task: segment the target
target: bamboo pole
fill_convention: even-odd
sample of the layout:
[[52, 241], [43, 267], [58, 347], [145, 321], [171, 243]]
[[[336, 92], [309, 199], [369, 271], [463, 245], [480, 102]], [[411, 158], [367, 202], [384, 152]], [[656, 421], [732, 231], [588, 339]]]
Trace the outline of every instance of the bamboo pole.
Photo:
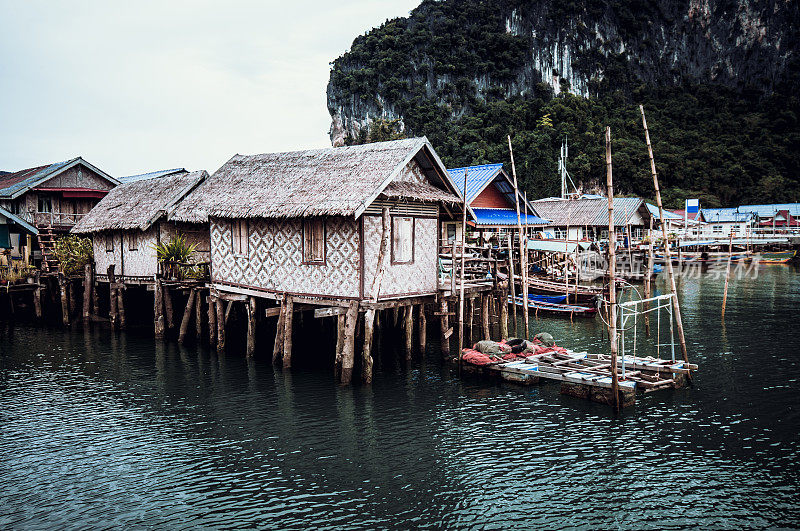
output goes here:
[[481, 316], [482, 324], [483, 340], [491, 340], [491, 335], [489, 323], [489, 310], [490, 300], [489, 293], [484, 293], [481, 297]]
[[[676, 283], [671, 259], [671, 255], [668, 238], [667, 225], [663, 221], [665, 219], [664, 212], [653, 153], [643, 107], [641, 104], [640, 109], [651, 168], [660, 220], [662, 220], [662, 229], [664, 242], [665, 257], [671, 293], [675, 295], [673, 298], [673, 303], [675, 314], [675, 320], [684, 361], [688, 363], [688, 355], [682, 320], [679, 303], [676, 291]], [[689, 373], [687, 378], [692, 379], [691, 373]]]
[[509, 338], [508, 317], [508, 307], [507, 296], [504, 287], [500, 287], [498, 290], [497, 301], [498, 299], [500, 331], [501, 339], [505, 340]]
[[527, 305], [528, 301], [528, 291], [527, 266], [526, 235], [523, 235], [519, 203], [519, 191], [511, 141], [510, 135], [507, 136], [512, 169], [516, 210], [518, 225], [520, 253], [520, 266], [521, 270], [523, 305], [522, 309], [525, 326], [525, 338], [530, 339], [529, 314]]
[[[648, 299], [652, 296], [652, 277], [654, 265], [654, 253], [653, 230], [653, 221], [651, 215], [649, 222], [649, 235], [648, 258], [648, 263], [645, 280], [644, 279], [645, 294], [645, 298]], [[644, 305], [645, 315], [645, 328], [646, 336], [649, 337], [650, 333], [650, 316], [649, 311], [650, 303], [645, 301]]]
[[466, 202], [468, 170], [465, 169], [464, 174], [463, 198], [462, 207], [463, 212], [462, 221], [460, 276], [459, 303], [459, 334], [458, 338], [459, 344], [459, 359], [461, 359], [464, 343], [464, 294], [465, 288], [464, 284], [465, 280], [465, 241], [467, 213], [467, 200]]
[[609, 324], [612, 388], [612, 401], [615, 411], [619, 411], [619, 397], [617, 367], [617, 331], [616, 327], [617, 317], [616, 284], [615, 278], [616, 266], [616, 255], [615, 250], [616, 238], [614, 220], [614, 196], [612, 170], [611, 145], [611, 135], [610, 128], [607, 125], [605, 135], [606, 154], [608, 209], [609, 241], [609, 288], [610, 310]]
[[512, 305], [513, 328], [515, 337], [519, 337], [519, 327], [517, 317], [517, 312], [515, 292], [515, 284], [513, 260], [513, 246], [511, 233], [509, 231], [507, 240], [508, 242], [508, 250], [509, 254], [508, 258], [509, 268], [509, 293], [511, 297]]
[[731, 230], [730, 234], [729, 245], [729, 252], [727, 264], [725, 283], [724, 288], [724, 292], [722, 306], [722, 311], [721, 315], [724, 320], [725, 315], [727, 298], [729, 283], [731, 266], [732, 256], [732, 243], [733, 233]]

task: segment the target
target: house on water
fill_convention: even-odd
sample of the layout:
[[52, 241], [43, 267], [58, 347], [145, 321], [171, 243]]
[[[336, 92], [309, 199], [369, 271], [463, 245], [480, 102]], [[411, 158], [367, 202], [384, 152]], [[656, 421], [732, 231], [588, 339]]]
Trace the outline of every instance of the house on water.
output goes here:
[[[475, 229], [483, 239], [494, 233], [510, 230], [516, 231], [518, 225], [517, 208], [513, 182], [503, 168], [503, 164], [487, 164], [468, 167], [448, 169], [450, 177], [460, 192], [464, 193], [464, 177], [466, 172], [466, 197], [469, 214], [467, 225]], [[539, 217], [530, 202], [526, 201], [523, 195], [517, 191], [521, 224], [536, 227], [546, 226], [547, 221]], [[443, 238], [450, 242], [460, 240], [460, 221], [443, 223]]]
[[12, 172], [0, 172], [0, 262], [16, 261], [29, 265], [40, 265], [44, 271], [56, 271], [57, 267], [52, 247], [54, 238], [67, 232], [95, 206], [119, 181], [80, 157], [70, 160]]
[[[533, 206], [538, 214], [550, 222], [542, 230], [542, 236], [547, 239], [578, 241], [608, 240], [608, 199], [597, 195], [585, 198], [575, 199], [549, 199], [533, 201]], [[641, 198], [631, 197], [617, 197], [613, 199], [614, 213], [614, 221], [618, 238], [624, 243], [640, 241], [646, 234], [649, 227], [651, 215], [646, 204]]]
[[369, 300], [376, 275], [383, 232], [383, 211], [388, 209], [390, 240], [377, 299], [434, 295], [438, 288], [438, 254], [441, 223], [459, 218], [461, 198], [441, 161], [425, 137], [371, 144], [293, 152], [234, 156], [208, 179], [201, 192], [186, 199], [172, 218], [180, 221], [193, 212], [209, 216], [211, 239], [211, 280], [216, 290], [272, 299], [285, 295], [345, 300]]
[[190, 244], [196, 244], [197, 248], [193, 260], [197, 262], [208, 262], [210, 255], [209, 234], [207, 220], [199, 216], [187, 217], [179, 222], [169, 219], [173, 211], [205, 181], [209, 174], [205, 170], [190, 172], [182, 171], [165, 174], [156, 171], [152, 176], [128, 180], [114, 189], [72, 228], [72, 233], [90, 235], [93, 243], [94, 257], [98, 280], [107, 280], [106, 273], [110, 265], [115, 265], [115, 276], [123, 282], [134, 283], [152, 283], [156, 274], [160, 273], [155, 247], [159, 243], [166, 242], [178, 235], [183, 235]]

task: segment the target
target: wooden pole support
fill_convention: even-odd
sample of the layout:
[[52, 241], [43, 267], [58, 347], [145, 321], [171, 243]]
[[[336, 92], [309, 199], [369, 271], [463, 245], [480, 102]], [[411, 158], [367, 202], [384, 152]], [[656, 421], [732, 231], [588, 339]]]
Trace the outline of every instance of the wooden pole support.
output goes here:
[[41, 290], [40, 277], [41, 273], [38, 269], [34, 273], [34, 279], [36, 286], [33, 292], [33, 302], [35, 315], [37, 319], [42, 319], [43, 315], [42, 313]]
[[281, 359], [283, 348], [283, 338], [285, 330], [286, 308], [287, 296], [283, 295], [280, 301], [280, 311], [277, 324], [272, 358], [273, 364], [277, 365]]
[[343, 349], [345, 336], [346, 314], [341, 314], [337, 316], [337, 340], [335, 356], [335, 376], [337, 381], [340, 379], [342, 364]]
[[217, 338], [216, 336], [217, 332], [216, 317], [216, 308], [215, 299], [210, 293], [207, 299], [208, 310], [209, 336], [209, 342], [211, 346], [215, 346]]
[[189, 296], [183, 315], [179, 331], [179, 343], [185, 344], [191, 319], [195, 304], [195, 299], [197, 296], [197, 289], [191, 289]]
[[[371, 308], [366, 310], [364, 317], [364, 335], [362, 369], [362, 379], [364, 383], [371, 384], [373, 379], [373, 369], [372, 346], [376, 311]], [[337, 353], [341, 352], [338, 350], [339, 337], [344, 341], [343, 330], [340, 330], [341, 334], [337, 338]], [[340, 315], [340, 318], [345, 317]]]
[[405, 307], [404, 318], [404, 327], [405, 349], [406, 361], [411, 360], [413, 347], [413, 306], [411, 305]]
[[109, 316], [112, 329], [118, 328], [118, 299], [116, 295], [116, 291], [115, 264], [110, 264], [107, 269], [107, 276], [109, 283]]
[[125, 288], [116, 288], [117, 299], [117, 303], [118, 323], [120, 329], [126, 329], [126, 316], [124, 300], [124, 296]]
[[92, 265], [88, 262], [84, 268], [84, 281], [83, 304], [83, 317], [84, 321], [88, 321], [91, 315], [92, 293], [94, 286], [94, 278]]
[[255, 353], [256, 343], [256, 326], [257, 306], [256, 297], [249, 296], [246, 302], [247, 324], [247, 334], [246, 357], [253, 357]]
[[217, 331], [216, 349], [218, 353], [224, 353], [225, 349], [226, 330], [225, 329], [226, 322], [224, 308], [224, 301], [216, 295], [215, 300], [215, 307]]
[[617, 316], [616, 287], [616, 256], [615, 252], [616, 240], [614, 217], [614, 195], [612, 171], [611, 138], [610, 127], [606, 126], [605, 134], [606, 154], [608, 209], [609, 243], [609, 286], [610, 312], [609, 325], [611, 366], [613, 405], [615, 411], [619, 411], [619, 393], [617, 368], [617, 332], [616, 328]]
[[418, 337], [418, 342], [420, 353], [424, 356], [426, 348], [427, 338], [427, 322], [425, 308], [424, 304], [419, 304]]
[[[673, 298], [674, 316], [684, 361], [689, 364], [688, 355], [681, 314], [679, 301], [677, 295], [675, 277], [671, 259], [671, 254], [666, 223], [662, 223], [662, 230], [664, 242], [664, 251], [671, 292], [676, 296]], [[659, 210], [659, 219], [664, 220], [664, 210], [662, 202], [654, 158], [644, 111], [643, 105], [640, 105], [640, 109], [651, 168], [657, 203]], [[687, 376], [691, 382], [692, 376], [690, 372]]]
[[483, 340], [491, 340], [491, 335], [489, 323], [489, 310], [490, 298], [488, 293], [484, 293], [481, 298], [481, 310], [482, 330]]
[[729, 241], [729, 251], [727, 264], [723, 299], [722, 303], [721, 316], [723, 320], [725, 316], [726, 305], [729, 283], [731, 267], [732, 255], [732, 243], [733, 233], [731, 230]]
[[509, 335], [508, 318], [508, 305], [505, 287], [501, 285], [497, 296], [499, 309], [500, 331], [501, 339], [508, 339]]
[[172, 293], [168, 286], [163, 286], [162, 283], [162, 288], [164, 304], [164, 309], [166, 316], [166, 329], [169, 330], [174, 329], [175, 325], [175, 318], [174, 313]]
[[195, 299], [195, 336], [197, 341], [200, 341], [202, 334], [202, 292], [202, 288], [197, 288], [197, 291]]
[[[58, 272], [58, 280], [60, 291], [60, 295], [62, 314], [62, 321], [65, 326], [70, 326], [70, 318], [68, 297], [67, 290], [67, 280], [62, 272]], [[11, 292], [8, 293], [9, 298], [11, 298]]]
[[352, 380], [352, 375], [354, 364], [355, 342], [355, 334], [356, 322], [358, 318], [358, 301], [352, 301], [349, 305], [346, 315], [345, 334], [342, 357], [341, 385], [349, 385]]
[[285, 370], [291, 368], [292, 356], [292, 350], [294, 307], [293, 309], [294, 299], [292, 296], [288, 296], [286, 300], [286, 312], [284, 321], [283, 348], [283, 356], [282, 365]]
[[164, 304], [162, 280], [156, 276], [154, 287], [154, 333], [156, 339], [163, 339], [165, 334], [165, 328], [163, 310]]
[[443, 297], [440, 298], [440, 336], [441, 346], [440, 344], [441, 352], [443, 357], [449, 357], [450, 353], [449, 338], [449, 312], [448, 301]]

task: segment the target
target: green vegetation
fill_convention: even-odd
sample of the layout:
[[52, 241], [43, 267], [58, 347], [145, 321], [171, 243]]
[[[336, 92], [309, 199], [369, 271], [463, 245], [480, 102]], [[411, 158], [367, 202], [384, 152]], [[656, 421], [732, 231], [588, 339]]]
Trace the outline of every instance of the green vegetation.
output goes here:
[[67, 276], [83, 274], [86, 263], [91, 263], [93, 259], [93, 250], [91, 238], [86, 237], [82, 237], [75, 235], [67, 235], [55, 240], [53, 246], [54, 254], [59, 262], [61, 270]]
[[[561, 142], [568, 135], [570, 146], [569, 172], [588, 191], [601, 189], [605, 174], [603, 136], [606, 124], [612, 128], [615, 186], [622, 194], [652, 197], [653, 190], [638, 103], [645, 107], [666, 206], [679, 209], [686, 197], [700, 197], [702, 205], [710, 207], [753, 202], [800, 201], [800, 99], [790, 86], [782, 85], [768, 98], [750, 90], [737, 91], [714, 85], [660, 86], [639, 82], [624, 58], [591, 46], [573, 61], [577, 71], [592, 72], [602, 63], [603, 79], [589, 79], [590, 99], [553, 91], [547, 84], [524, 81], [534, 41], [506, 32], [506, 15], [512, 9], [538, 9], [539, 4], [512, 0], [424, 0], [410, 17], [392, 20], [355, 40], [350, 51], [333, 63], [328, 97], [339, 106], [352, 102], [380, 109], [386, 106], [403, 120], [405, 136], [427, 136], [448, 167], [493, 162], [509, 163], [506, 135], [512, 135], [518, 174], [530, 198], [558, 194], [557, 159]], [[617, 0], [552, 1], [547, 15], [551, 21], [577, 20], [576, 33], [592, 37], [583, 21], [615, 19], [620, 35], [643, 35], [654, 8], [641, 0], [634, 3]], [[347, 144], [390, 139], [400, 134], [396, 122], [380, 122]], [[653, 55], [646, 36], [639, 43], [645, 61]], [[568, 88], [567, 80], [561, 79], [561, 88]], [[662, 22], [672, 15], [660, 14]]]
[[158, 261], [164, 266], [164, 273], [167, 278], [183, 279], [184, 278], [199, 278], [198, 269], [196, 266], [188, 264], [196, 248], [196, 244], [189, 244], [183, 235], [177, 235], [166, 242], [162, 242], [154, 246], [157, 256]]

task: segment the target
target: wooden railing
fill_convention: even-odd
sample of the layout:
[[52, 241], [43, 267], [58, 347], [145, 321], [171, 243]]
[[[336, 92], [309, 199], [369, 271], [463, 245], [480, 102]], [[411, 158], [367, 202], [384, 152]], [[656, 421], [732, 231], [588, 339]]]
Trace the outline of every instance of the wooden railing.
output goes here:
[[26, 212], [20, 215], [24, 220], [36, 226], [74, 226], [80, 219], [86, 215], [85, 213], [75, 214], [77, 213], [53, 212], [44, 213], [40, 212]]

